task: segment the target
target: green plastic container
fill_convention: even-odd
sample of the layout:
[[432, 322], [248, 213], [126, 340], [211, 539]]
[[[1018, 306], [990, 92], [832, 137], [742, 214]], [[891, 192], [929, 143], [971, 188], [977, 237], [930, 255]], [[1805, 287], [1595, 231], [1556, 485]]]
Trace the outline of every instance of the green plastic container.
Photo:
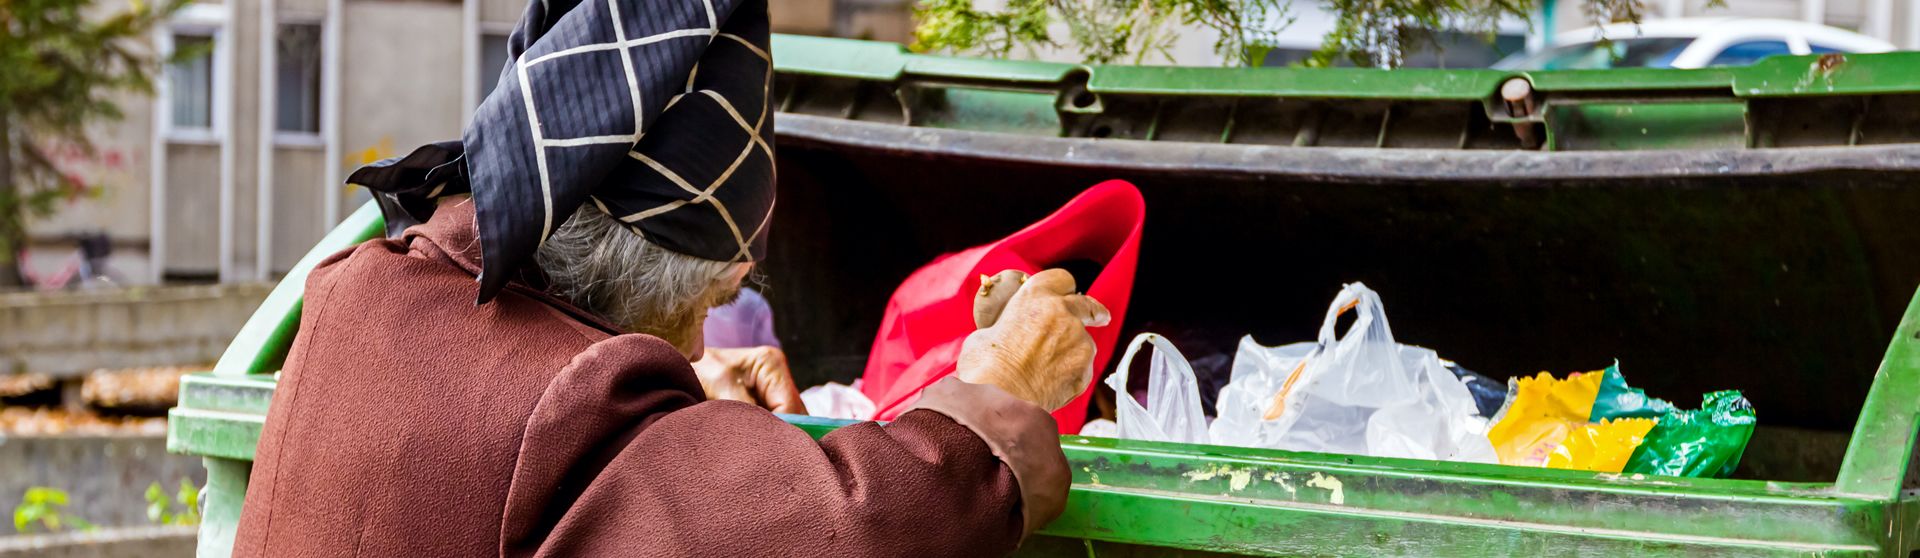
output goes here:
[[[1906, 555], [1920, 548], [1920, 503], [1911, 469], [1920, 399], [1920, 186], [1920, 54], [1771, 58], [1754, 67], [1715, 70], [1510, 73], [1490, 70], [1330, 70], [1103, 67], [917, 56], [890, 44], [776, 36], [781, 205], [767, 270], [779, 328], [802, 384], [857, 377], [889, 290], [911, 270], [937, 255], [1005, 235], [1103, 178], [1125, 178], [1139, 185], [1149, 202], [1141, 269], [1124, 334], [1171, 325], [1282, 342], [1311, 338], [1326, 301], [1343, 281], [1364, 280], [1390, 302], [1396, 335], [1491, 376], [1598, 369], [1617, 357], [1647, 394], [1681, 401], [1715, 389], [1740, 388], [1758, 409], [1760, 426], [1733, 480], [1671, 478], [1063, 437], [1075, 482], [1066, 513], [1020, 551], [1028, 555], [1356, 555], [1369, 556]], [[205, 456], [209, 474], [200, 553], [224, 557], [230, 549], [250, 465], [280, 364], [297, 328], [305, 272], [322, 257], [380, 233], [379, 212], [365, 206], [321, 241], [265, 301], [210, 374], [186, 378], [168, 430], [171, 451]], [[817, 436], [841, 422], [786, 417]], [[1510, 103], [1501, 88], [1523, 79], [1526, 95]], [[1223, 300], [1218, 277], [1245, 287]]]

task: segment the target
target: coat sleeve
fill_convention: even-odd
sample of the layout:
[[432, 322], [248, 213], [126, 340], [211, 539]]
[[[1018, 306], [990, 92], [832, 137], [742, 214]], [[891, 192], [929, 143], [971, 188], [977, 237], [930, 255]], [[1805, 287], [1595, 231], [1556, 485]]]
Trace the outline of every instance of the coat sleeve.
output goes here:
[[731, 401], [698, 402], [699, 387], [684, 358], [658, 339], [628, 334], [597, 343], [577, 359], [548, 386], [527, 427], [502, 522], [502, 556], [705, 555], [752, 556], [984, 556], [1010, 553], [1027, 533], [1060, 514], [1069, 478], [1050, 415], [992, 387], [948, 380], [927, 389], [920, 407], [887, 424], [861, 423], [841, 428], [817, 441], [763, 409]]

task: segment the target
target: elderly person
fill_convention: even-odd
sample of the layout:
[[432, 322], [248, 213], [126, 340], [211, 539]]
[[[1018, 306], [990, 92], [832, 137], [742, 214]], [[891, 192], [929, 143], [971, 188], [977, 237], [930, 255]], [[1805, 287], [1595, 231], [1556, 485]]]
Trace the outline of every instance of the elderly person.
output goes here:
[[926, 388], [914, 409], [888, 424], [855, 423], [816, 440], [764, 409], [800, 410], [778, 350], [704, 351], [701, 333], [705, 311], [734, 297], [764, 248], [774, 197], [765, 0], [545, 0], [531, 3], [510, 41], [514, 59], [459, 141], [435, 144], [355, 172], [350, 181], [376, 190], [390, 234], [325, 259], [308, 278], [304, 312], [262, 435], [234, 548], [239, 556], [570, 556], [671, 555], [974, 556], [1004, 554], [1062, 510], [1069, 477], [1049, 412], [1088, 385], [1093, 345], [1084, 327], [1109, 320], [1099, 303], [1078, 294], [1066, 272], [1006, 273], [986, 281], [976, 302], [979, 330], [966, 342], [956, 376]]

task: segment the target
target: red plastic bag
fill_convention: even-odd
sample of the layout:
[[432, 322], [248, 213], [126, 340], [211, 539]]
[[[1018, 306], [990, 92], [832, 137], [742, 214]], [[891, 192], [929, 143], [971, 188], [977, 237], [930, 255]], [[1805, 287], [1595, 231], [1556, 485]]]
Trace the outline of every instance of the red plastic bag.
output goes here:
[[[1002, 240], [941, 257], [911, 274], [892, 295], [865, 369], [862, 391], [877, 405], [876, 420], [892, 420], [910, 406], [923, 388], [954, 372], [961, 341], [975, 329], [971, 310], [981, 277], [1012, 268], [1032, 274], [1068, 261], [1090, 260], [1102, 266], [1092, 285], [1078, 285], [1088, 294], [1108, 307], [1113, 317], [1108, 326], [1089, 329], [1097, 348], [1093, 369], [1104, 372], [1116, 346], [1135, 275], [1139, 240], [1146, 210], [1139, 190], [1126, 181], [1110, 180], [1088, 189], [1050, 216]], [[1062, 433], [1076, 434], [1084, 422], [1093, 381], [1084, 392], [1054, 414]]]

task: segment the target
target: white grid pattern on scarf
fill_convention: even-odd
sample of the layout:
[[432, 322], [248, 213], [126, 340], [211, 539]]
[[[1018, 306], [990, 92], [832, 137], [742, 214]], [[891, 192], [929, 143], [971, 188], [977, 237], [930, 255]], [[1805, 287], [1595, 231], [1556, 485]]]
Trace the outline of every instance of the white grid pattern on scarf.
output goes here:
[[[732, 261], [751, 259], [750, 241], [761, 233], [771, 216], [771, 206], [752, 235], [743, 235], [726, 206], [712, 196], [758, 146], [772, 163], [773, 152], [760, 133], [768, 114], [773, 70], [771, 56], [744, 38], [730, 33], [719, 33], [719, 23], [711, 0], [703, 0], [709, 26], [702, 29], [680, 29], [628, 40], [618, 7], [619, 0], [607, 0], [614, 29], [615, 41], [577, 46], [550, 53], [530, 60], [516, 59], [514, 64], [535, 149], [535, 160], [541, 186], [544, 216], [540, 238], [543, 243], [553, 230], [553, 197], [546, 148], [617, 144], [637, 145], [644, 127], [641, 93], [630, 50], [635, 47], [678, 38], [706, 37], [710, 44], [717, 37], [733, 39], [767, 63], [767, 75], [763, 87], [760, 115], [753, 124], [747, 123], [730, 101], [715, 90], [693, 90], [693, 81], [698, 69], [697, 64], [688, 77], [687, 92], [670, 99], [663, 111], [669, 109], [686, 94], [701, 93], [715, 100], [741, 129], [749, 134], [749, 142], [725, 172], [704, 188], [696, 188], [666, 166], [636, 151], [629, 154], [695, 197], [691, 200], [676, 200], [660, 206], [616, 218], [625, 223], [631, 224], [690, 205], [705, 204], [712, 206], [728, 226], [740, 249]], [[607, 135], [571, 138], [545, 138], [542, 132], [528, 70], [535, 65], [569, 56], [606, 50], [619, 50], [634, 114], [634, 133], [625, 135]], [[611, 213], [601, 201], [594, 197], [594, 202], [601, 211]]]

